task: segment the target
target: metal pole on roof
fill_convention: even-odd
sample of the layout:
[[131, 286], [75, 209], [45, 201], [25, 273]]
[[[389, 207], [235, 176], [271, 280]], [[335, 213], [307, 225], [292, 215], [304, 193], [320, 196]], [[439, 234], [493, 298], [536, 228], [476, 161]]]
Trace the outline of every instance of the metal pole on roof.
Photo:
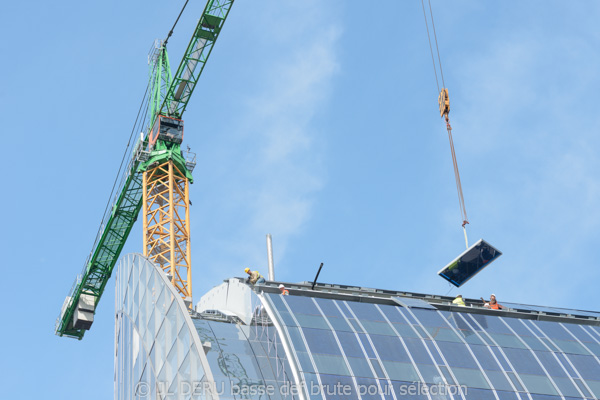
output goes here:
[[267, 234], [266, 237], [267, 241], [268, 263], [268, 279], [269, 281], [273, 281], [275, 280], [274, 269], [273, 252], [272, 247], [272, 238], [271, 234]]

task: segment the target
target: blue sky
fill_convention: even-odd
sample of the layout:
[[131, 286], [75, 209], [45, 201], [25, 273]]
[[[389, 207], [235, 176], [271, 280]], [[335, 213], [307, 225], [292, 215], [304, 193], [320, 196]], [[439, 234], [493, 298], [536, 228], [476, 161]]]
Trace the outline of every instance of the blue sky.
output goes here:
[[[294, 282], [312, 279], [320, 262], [325, 262], [321, 281], [438, 294], [459, 294], [476, 298], [494, 293], [503, 301], [598, 310], [596, 283], [600, 278], [600, 175], [600, 116], [598, 106], [600, 53], [599, 4], [594, 1], [506, 1], [502, 2], [432, 1], [445, 76], [451, 99], [451, 120], [469, 219], [470, 242], [482, 237], [505, 253], [501, 258], [462, 288], [453, 290], [435, 273], [464, 249], [448, 140], [437, 110], [437, 94], [420, 1], [383, 1], [367, 7], [361, 1], [263, 1], [259, 4], [240, 0], [235, 4], [185, 115], [186, 141], [198, 155], [191, 209], [194, 300], [229, 276], [241, 276], [246, 265], [266, 272], [266, 233], [272, 233], [277, 279]], [[0, 106], [4, 110], [3, 141], [9, 150], [4, 161], [3, 222], [3, 277], [0, 281], [0, 302], [4, 314], [0, 382], [6, 398], [69, 398], [104, 399], [112, 397], [114, 337], [114, 281], [110, 282], [97, 312], [95, 325], [82, 342], [53, 336], [54, 322], [67, 292], [89, 253], [147, 81], [146, 55], [154, 39], [165, 37], [184, 1], [145, 1], [119, 2], [3, 2]], [[192, 0], [168, 45], [172, 66], [177, 64], [205, 3]], [[123, 252], [141, 252], [141, 227], [136, 225]]]

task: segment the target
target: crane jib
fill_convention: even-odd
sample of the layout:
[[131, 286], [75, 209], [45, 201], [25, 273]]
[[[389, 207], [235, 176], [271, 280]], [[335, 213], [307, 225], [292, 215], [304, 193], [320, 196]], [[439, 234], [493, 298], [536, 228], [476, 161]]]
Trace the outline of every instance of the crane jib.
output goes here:
[[[75, 281], [64, 303], [56, 323], [56, 335], [82, 339], [86, 330], [90, 329], [97, 306], [119, 256], [140, 211], [142, 204], [142, 175], [138, 173], [145, 150], [146, 141], [142, 140], [133, 152], [133, 156], [121, 179], [119, 195], [115, 198], [110, 213], [105, 216], [89, 257], [84, 264], [84, 268]], [[160, 109], [152, 111], [151, 121], [159, 120], [164, 124], [162, 133], [178, 140], [183, 137], [183, 124], [180, 120], [183, 114], [230, 10], [234, 0], [209, 0], [205, 8], [175, 75], [171, 82]]]

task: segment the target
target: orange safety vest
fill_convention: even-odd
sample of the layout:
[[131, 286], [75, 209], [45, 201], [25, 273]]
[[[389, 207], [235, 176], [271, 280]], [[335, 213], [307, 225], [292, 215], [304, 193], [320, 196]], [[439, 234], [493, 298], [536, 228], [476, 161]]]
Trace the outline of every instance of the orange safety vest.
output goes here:
[[500, 307], [499, 303], [492, 304], [490, 303], [489, 305], [491, 309], [496, 309], [496, 310], [500, 309]]
[[285, 295], [289, 295], [289, 291], [287, 289], [283, 289], [285, 290], [280, 294]]

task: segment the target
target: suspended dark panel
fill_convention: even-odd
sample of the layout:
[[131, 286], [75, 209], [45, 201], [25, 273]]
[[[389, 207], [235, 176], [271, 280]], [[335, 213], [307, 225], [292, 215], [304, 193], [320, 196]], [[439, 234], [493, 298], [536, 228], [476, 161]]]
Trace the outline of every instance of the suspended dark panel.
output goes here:
[[481, 239], [466, 250], [445, 267], [438, 272], [439, 275], [458, 288], [490, 264], [497, 258], [503, 254], [482, 239]]

